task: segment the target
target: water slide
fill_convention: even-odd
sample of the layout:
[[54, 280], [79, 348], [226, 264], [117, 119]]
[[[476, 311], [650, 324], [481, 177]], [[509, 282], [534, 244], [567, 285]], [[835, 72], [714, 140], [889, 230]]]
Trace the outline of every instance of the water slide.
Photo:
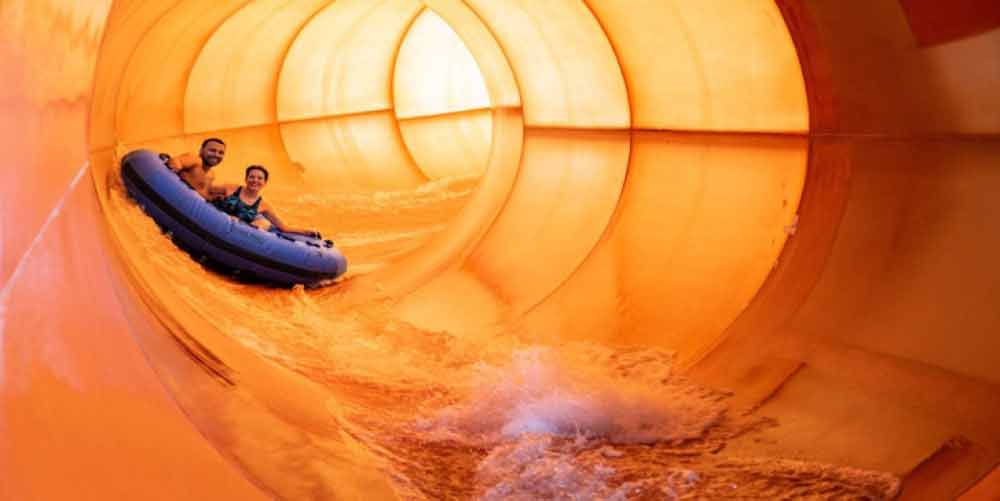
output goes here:
[[[461, 447], [422, 444], [403, 455], [411, 436], [383, 440], [377, 431], [410, 417], [399, 402], [434, 401], [431, 383], [466, 361], [510, 356], [509, 345], [665, 352], [684, 379], [725, 392], [727, 405], [771, 424], [728, 440], [721, 455], [761, 457], [882, 472], [900, 480], [899, 499], [996, 499], [1000, 494], [1000, 284], [998, 207], [1000, 183], [1000, 8], [991, 0], [766, 1], [276, 0], [1, 0], [0, 60], [4, 71], [0, 133], [6, 178], [0, 185], [0, 499], [355, 499], [503, 497], [501, 490], [462, 490], [463, 479], [431, 485], [421, 480], [468, 473]], [[120, 192], [115, 161], [132, 148], [191, 152], [213, 135], [226, 138], [228, 150], [217, 179], [237, 183], [247, 163], [265, 163], [273, 172], [269, 196], [292, 217], [323, 228], [346, 252], [353, 270], [342, 284], [324, 290], [274, 290], [217, 277], [174, 249]], [[617, 445], [604, 459], [632, 458], [629, 447]], [[647, 391], [646, 400], [674, 397]]]

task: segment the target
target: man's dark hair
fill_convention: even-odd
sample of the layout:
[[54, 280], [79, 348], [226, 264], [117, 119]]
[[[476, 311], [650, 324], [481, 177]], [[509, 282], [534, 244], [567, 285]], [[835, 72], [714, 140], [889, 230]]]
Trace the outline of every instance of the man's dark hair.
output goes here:
[[216, 142], [224, 146], [227, 144], [220, 138], [211, 137], [204, 140], [201, 145], [201, 149], [204, 149], [208, 143], [212, 142]]
[[262, 172], [266, 182], [269, 177], [269, 173], [267, 169], [260, 165], [251, 165], [246, 168], [245, 173], [245, 179], [252, 170], [258, 170]]

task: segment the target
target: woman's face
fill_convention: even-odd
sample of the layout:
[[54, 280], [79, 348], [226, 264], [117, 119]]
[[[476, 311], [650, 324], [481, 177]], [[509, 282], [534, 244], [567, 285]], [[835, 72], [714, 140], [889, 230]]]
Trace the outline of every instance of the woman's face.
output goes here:
[[266, 185], [267, 181], [263, 173], [259, 170], [253, 169], [247, 173], [246, 178], [246, 183], [247, 187], [255, 191], [262, 189]]

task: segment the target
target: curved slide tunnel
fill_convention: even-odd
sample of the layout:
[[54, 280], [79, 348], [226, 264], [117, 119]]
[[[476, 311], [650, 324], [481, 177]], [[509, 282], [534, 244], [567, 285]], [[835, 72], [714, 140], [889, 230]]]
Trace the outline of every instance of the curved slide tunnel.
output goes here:
[[[1000, 349], [1000, 277], [996, 190], [1000, 189], [1000, 12], [989, 2], [658, 1], [296, 0], [26, 2], [0, 2], [0, 50], [5, 72], [0, 136], [7, 158], [0, 198], [0, 499], [258, 499], [299, 491], [259, 451], [290, 443], [327, 443], [328, 482], [338, 497], [392, 498], [393, 489], [353, 434], [327, 418], [339, 411], [320, 387], [234, 341], [198, 310], [176, 303], [116, 215], [108, 196], [116, 157], [130, 148], [149, 147], [172, 152], [193, 149], [204, 137], [225, 136], [230, 152], [226, 166], [263, 162], [275, 173], [275, 197], [310, 186], [343, 193], [401, 192], [456, 178], [476, 180], [476, 189], [440, 230], [417, 247], [355, 276], [338, 300], [357, 305], [386, 294], [395, 298], [392, 315], [421, 328], [464, 334], [514, 324], [521, 338], [554, 345], [572, 341], [648, 346], [676, 351], [690, 378], [734, 392], [734, 399], [779, 422], [761, 446], [769, 453], [889, 472], [902, 476], [904, 499], [990, 499], [998, 493]], [[236, 168], [219, 172], [224, 180], [237, 181]]]

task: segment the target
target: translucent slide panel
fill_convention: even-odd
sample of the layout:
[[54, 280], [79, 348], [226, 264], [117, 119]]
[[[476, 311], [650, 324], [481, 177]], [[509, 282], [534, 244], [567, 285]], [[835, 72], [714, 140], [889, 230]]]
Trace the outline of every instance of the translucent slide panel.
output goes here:
[[469, 49], [477, 64], [485, 83], [492, 107], [521, 107], [520, 92], [512, 70], [506, 56], [493, 35], [476, 14], [466, 4], [459, 0], [422, 0], [427, 6], [445, 20]]
[[[76, 176], [80, 175], [86, 155], [86, 121], [93, 66], [103, 27], [101, 20], [110, 6], [109, 2], [79, 5], [73, 3], [54, 5], [44, 2], [0, 2], [0, 72], [3, 76], [0, 92], [0, 149], [4, 155], [2, 169], [6, 181], [0, 185], [0, 294], [51, 212]], [[3, 305], [0, 299], [0, 345], [3, 337]], [[65, 63], [53, 64], [61, 58], [69, 58]]]
[[[113, 282], [117, 262], [110, 258], [105, 229], [93, 186], [83, 180], [66, 196], [63, 208], [44, 232], [45, 243], [29, 254], [19, 279], [1, 294], [4, 303], [0, 309], [0, 409], [0, 500], [117, 500], [238, 499], [252, 501], [271, 499], [196, 429], [150, 365], [149, 354], [136, 345], [135, 327], [124, 314], [119, 294], [128, 295]], [[197, 393], [200, 399], [209, 400], [205, 392]]]
[[[4, 164], [1, 168], [6, 180], [0, 187], [0, 291], [19, 264], [47, 218], [74, 178], [82, 173], [87, 152], [84, 143], [87, 109], [83, 102], [68, 107], [58, 100], [49, 103], [5, 105], [0, 117], [0, 147], [4, 153]], [[2, 304], [0, 304], [0, 338], [2, 334]], [[12, 79], [8, 79], [3, 85], [9, 85]], [[64, 140], [77, 137], [77, 141]], [[4, 49], [0, 46], [0, 58]]]
[[774, 2], [755, 0], [716, 0], [700, 1], [656, 0], [586, 0], [605, 28], [620, 58], [630, 92], [634, 127], [693, 130], [766, 131], [800, 132], [808, 130], [808, 109], [803, 78], [794, 46], [779, 9]]
[[[3, 87], [7, 87], [12, 76], [33, 80], [33, 85], [24, 90], [27, 98], [36, 103], [46, 100], [62, 98], [69, 100], [82, 98], [81, 92], [89, 94], [95, 55], [101, 41], [106, 17], [110, 6], [110, 0], [94, 0], [87, 2], [29, 0], [3, 0], [0, 4], [0, 22], [4, 23], [0, 33], [0, 50], [11, 48], [12, 54], [3, 54], [0, 65], [5, 70]], [[7, 88], [0, 90], [0, 96], [7, 98]]]
[[289, 51], [280, 74], [277, 104], [278, 120], [286, 121], [389, 109], [392, 105], [391, 87], [393, 64], [401, 41], [407, 29], [423, 6], [418, 0], [340, 0], [333, 3], [314, 17], [299, 34]]
[[466, 176], [479, 176], [484, 173], [490, 156], [492, 140], [492, 115], [490, 110], [474, 110], [466, 112], [423, 118], [401, 120], [399, 124], [403, 138], [417, 165], [427, 178], [432, 179]]
[[266, 124], [276, 122], [276, 99], [278, 79], [283, 61], [295, 37], [310, 18], [327, 4], [328, 0], [259, 0], [248, 5], [226, 21], [206, 44], [192, 69], [185, 98], [184, 131], [190, 133]]
[[474, 58], [462, 41], [443, 19], [432, 11], [425, 10], [418, 17], [401, 45], [394, 75], [394, 100], [397, 117], [406, 118], [485, 108], [491, 106], [485, 83]]
[[[1000, 141], [941, 140], [929, 141], [867, 141], [851, 144], [849, 150], [852, 175], [849, 196], [824, 273], [809, 300], [802, 306], [792, 327], [798, 331], [823, 333], [823, 338], [939, 368], [1000, 386], [996, 360], [1000, 345], [996, 332], [999, 324], [1000, 270], [982, 265], [994, 261], [1000, 250], [1000, 236], [994, 216], [1000, 177], [997, 161], [1000, 156]], [[843, 144], [839, 139], [823, 138], [817, 144], [826, 152]]]
[[213, 2], [185, 0], [157, 21], [136, 49], [123, 76], [116, 107], [116, 134], [123, 143], [183, 134], [184, 97], [190, 72], [201, 50], [213, 32], [230, 16], [249, 1], [245, 0], [221, 0]]
[[712, 343], [747, 305], [773, 267], [787, 237], [785, 229], [793, 224], [806, 174], [808, 141], [805, 137], [706, 136], [668, 133], [637, 132], [620, 218], [614, 236], [618, 253], [621, 291], [626, 303], [620, 322], [623, 342], [653, 343], [689, 355], [704, 346], [688, 346], [684, 343]]
[[94, 93], [91, 102], [89, 145], [92, 150], [112, 147], [116, 141], [116, 116], [118, 108], [117, 103], [122, 83], [121, 75], [123, 75], [137, 47], [151, 28], [171, 9], [180, 1], [150, 3], [140, 0], [127, 1], [115, 2], [108, 17], [106, 34], [102, 43], [96, 67]]
[[303, 167], [305, 180], [319, 189], [334, 191], [397, 189], [411, 189], [427, 180], [415, 164], [401, 138], [392, 111], [378, 112], [281, 124], [280, 128], [285, 147], [291, 160]]
[[543, 2], [528, 0], [470, 0], [470, 5], [480, 14], [499, 40], [512, 64], [522, 91], [526, 126], [594, 127], [627, 128], [630, 124], [628, 95], [616, 57], [603, 30], [584, 3], [574, 0], [551, 0]]
[[[936, 102], [930, 99], [921, 99], [921, 105], [934, 111], [925, 113], [925, 122], [940, 130], [951, 130], [972, 134], [1000, 134], [1000, 92], [996, 92], [996, 82], [1000, 81], [1000, 57], [993, 56], [1000, 46], [1000, 28], [977, 36], [924, 49], [921, 54], [932, 71], [922, 68], [920, 75], [914, 75], [914, 80], [927, 73], [933, 75], [933, 87], [938, 93], [945, 89], [947, 94], [954, 97], [945, 102]], [[1000, 4], [996, 4], [995, 10], [1000, 12]]]
[[576, 131], [527, 129], [521, 166], [516, 183], [502, 212], [465, 266], [471, 270], [517, 312], [530, 308], [558, 287], [584, 260], [605, 231], [621, 195], [629, 159], [629, 131]]

